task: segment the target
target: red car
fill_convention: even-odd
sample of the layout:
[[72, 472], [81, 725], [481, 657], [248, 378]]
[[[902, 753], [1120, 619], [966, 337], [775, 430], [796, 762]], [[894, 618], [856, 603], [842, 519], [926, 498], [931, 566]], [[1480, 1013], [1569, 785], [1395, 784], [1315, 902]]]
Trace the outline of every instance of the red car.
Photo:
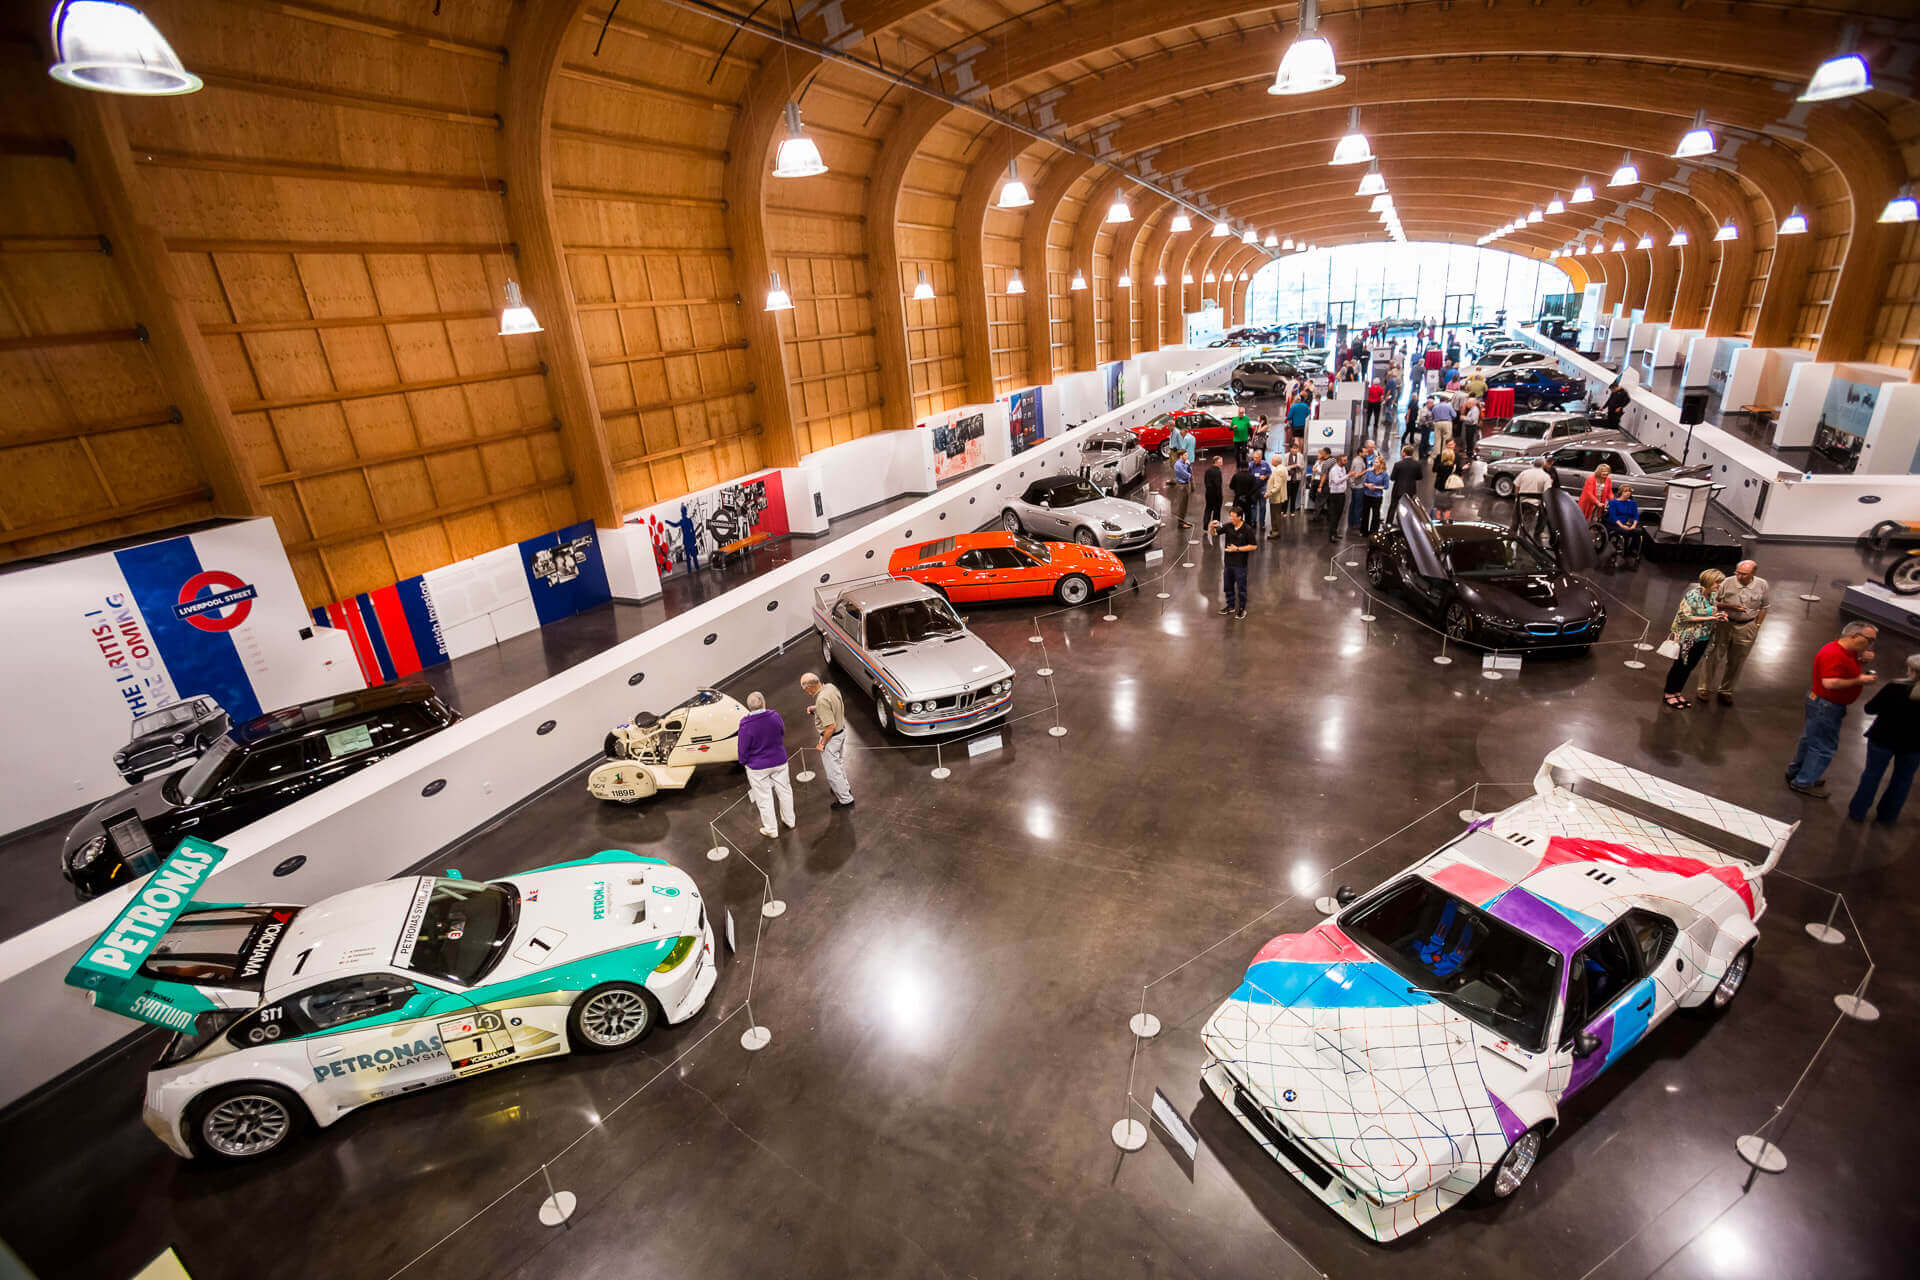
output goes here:
[[1045, 543], [1011, 532], [991, 531], [956, 536], [900, 547], [889, 558], [889, 573], [926, 584], [956, 602], [1012, 600], [1049, 596], [1071, 606], [1085, 602], [1094, 592], [1123, 584], [1128, 573], [1116, 554], [1104, 549], [1069, 543]]
[[1164, 459], [1171, 457], [1170, 436], [1175, 425], [1194, 436], [1197, 449], [1203, 451], [1210, 449], [1232, 449], [1232, 427], [1207, 412], [1195, 410], [1180, 410], [1159, 415], [1145, 424], [1131, 429], [1142, 447]]

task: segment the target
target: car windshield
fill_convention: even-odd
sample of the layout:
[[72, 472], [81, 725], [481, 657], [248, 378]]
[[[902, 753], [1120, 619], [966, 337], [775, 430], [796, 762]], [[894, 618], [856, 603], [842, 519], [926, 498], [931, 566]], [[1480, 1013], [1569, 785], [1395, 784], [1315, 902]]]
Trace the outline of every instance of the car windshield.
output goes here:
[[137, 735], [163, 731], [176, 726], [190, 724], [197, 718], [198, 708], [194, 702], [181, 702], [159, 708], [136, 718], [133, 725], [133, 732]]
[[1656, 474], [1678, 469], [1681, 463], [1659, 448], [1650, 446], [1634, 450], [1631, 456], [1642, 472], [1649, 474]]
[[1045, 544], [1030, 538], [1016, 535], [1013, 540], [1014, 546], [1038, 563], [1043, 564], [1050, 563], [1050, 555]]
[[1560, 958], [1551, 948], [1418, 876], [1410, 876], [1339, 918], [1340, 926], [1350, 938], [1392, 968], [1414, 988], [1433, 996], [1488, 1029], [1533, 1051], [1543, 1050], [1560, 978]]
[[415, 972], [471, 985], [491, 969], [503, 951], [517, 920], [519, 894], [502, 885], [453, 879], [434, 879], [431, 890], [413, 937], [406, 967]]
[[1545, 435], [1548, 425], [1544, 420], [1520, 418], [1512, 420], [1503, 434], [1534, 439], [1540, 439]]
[[1532, 545], [1501, 530], [1467, 528], [1451, 526], [1446, 548], [1454, 574], [1459, 577], [1490, 577], [1551, 572], [1551, 566]]
[[1087, 481], [1076, 479], [1069, 483], [1064, 483], [1045, 491], [1044, 495], [1049, 505], [1056, 508], [1071, 506], [1097, 500], [1104, 496], [1100, 491]]
[[867, 615], [867, 635], [869, 648], [883, 650], [961, 634], [962, 625], [945, 601], [937, 597], [911, 601], [878, 609]]
[[238, 766], [242, 754], [231, 736], [223, 736], [172, 786], [178, 803], [192, 803], [206, 799], [219, 788]]

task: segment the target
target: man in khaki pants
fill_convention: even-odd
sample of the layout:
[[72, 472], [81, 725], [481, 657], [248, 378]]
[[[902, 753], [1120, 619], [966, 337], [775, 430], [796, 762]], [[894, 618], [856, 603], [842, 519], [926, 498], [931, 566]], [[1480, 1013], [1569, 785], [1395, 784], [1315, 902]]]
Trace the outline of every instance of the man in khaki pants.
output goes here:
[[817, 747], [822, 756], [825, 778], [834, 797], [830, 808], [850, 808], [854, 805], [845, 764], [846, 739], [844, 701], [836, 687], [822, 682], [815, 673], [809, 672], [803, 675], [800, 682], [803, 690], [813, 701], [808, 710], [820, 735]]
[[1733, 705], [1732, 690], [1738, 675], [1753, 647], [1770, 603], [1770, 589], [1767, 581], [1756, 576], [1757, 564], [1745, 559], [1736, 566], [1735, 575], [1724, 580], [1717, 594], [1717, 603], [1726, 615], [1726, 621], [1717, 624], [1708, 649], [1702, 661], [1697, 706], [1705, 707], [1710, 698], [1716, 696], [1722, 705]]

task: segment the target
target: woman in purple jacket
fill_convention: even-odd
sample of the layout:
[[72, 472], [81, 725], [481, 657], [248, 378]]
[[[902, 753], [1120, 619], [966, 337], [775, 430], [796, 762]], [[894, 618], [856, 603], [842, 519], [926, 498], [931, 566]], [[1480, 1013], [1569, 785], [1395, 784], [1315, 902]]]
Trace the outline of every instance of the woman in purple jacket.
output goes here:
[[775, 824], [775, 799], [777, 795], [780, 821], [790, 828], [796, 825], [792, 787], [784, 738], [784, 722], [779, 713], [766, 707], [764, 695], [756, 690], [745, 699], [748, 712], [740, 720], [737, 737], [738, 760], [746, 769], [750, 794], [759, 811], [761, 823], [760, 834], [768, 838], [777, 838], [779, 831]]

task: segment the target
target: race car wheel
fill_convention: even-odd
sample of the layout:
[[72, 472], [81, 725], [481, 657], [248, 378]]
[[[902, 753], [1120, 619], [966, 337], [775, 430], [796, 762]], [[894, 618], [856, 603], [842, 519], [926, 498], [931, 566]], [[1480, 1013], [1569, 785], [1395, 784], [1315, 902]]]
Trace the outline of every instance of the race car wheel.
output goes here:
[[1242, 380], [1236, 378], [1231, 383], [1231, 388], [1236, 395], [1242, 393], [1246, 388]]
[[623, 981], [596, 986], [577, 999], [568, 1016], [569, 1043], [578, 1052], [605, 1052], [626, 1048], [644, 1039], [663, 1018], [655, 998], [643, 987]]
[[1171, 456], [1172, 450], [1170, 438], [1164, 442], [1157, 448], [1156, 453], [1159, 458], [1164, 461], [1169, 460]]
[[823, 637], [821, 644], [821, 652], [823, 667], [823, 673], [829, 679], [834, 660], [830, 642]]
[[1084, 546], [1099, 546], [1098, 536], [1089, 528], [1083, 526], [1075, 529], [1075, 540], [1077, 544]]
[[1008, 532], [1016, 534], [1024, 532], [1022, 522], [1016, 513], [1009, 509], [1003, 513], [1003, 525]]
[[1511, 1198], [1526, 1181], [1537, 1162], [1546, 1132], [1546, 1126], [1538, 1125], [1524, 1132], [1508, 1149], [1504, 1156], [1483, 1181], [1470, 1195], [1470, 1201], [1477, 1204], [1492, 1204]]
[[1515, 491], [1515, 482], [1513, 476], [1506, 474], [1497, 475], [1492, 483], [1493, 492], [1500, 498], [1511, 498]]
[[1386, 585], [1390, 572], [1385, 555], [1376, 548], [1369, 548], [1366, 564], [1366, 574], [1370, 584], [1376, 588], [1380, 588]]
[[1706, 1018], [1717, 1018], [1732, 1004], [1750, 974], [1754, 947], [1750, 944], [1740, 950], [1729, 963], [1707, 1000], [1694, 1010]]
[[1447, 635], [1454, 640], [1464, 640], [1468, 638], [1472, 626], [1470, 612], [1462, 601], [1455, 600], [1448, 605], [1445, 614], [1444, 625]]
[[308, 1118], [304, 1106], [292, 1092], [280, 1086], [262, 1082], [239, 1082], [214, 1088], [196, 1098], [188, 1110], [186, 1130], [190, 1144], [200, 1155], [223, 1161], [240, 1161], [263, 1157], [283, 1147], [303, 1130]]
[[883, 731], [892, 728], [892, 714], [884, 690], [877, 688], [873, 692], [874, 702], [877, 722]]
[[1920, 553], [1910, 553], [1890, 565], [1884, 576], [1884, 583], [1889, 590], [1901, 595], [1920, 595]]
[[1092, 593], [1092, 585], [1089, 579], [1079, 574], [1070, 574], [1063, 577], [1057, 584], [1055, 590], [1056, 598], [1065, 605], [1073, 606], [1085, 603]]

